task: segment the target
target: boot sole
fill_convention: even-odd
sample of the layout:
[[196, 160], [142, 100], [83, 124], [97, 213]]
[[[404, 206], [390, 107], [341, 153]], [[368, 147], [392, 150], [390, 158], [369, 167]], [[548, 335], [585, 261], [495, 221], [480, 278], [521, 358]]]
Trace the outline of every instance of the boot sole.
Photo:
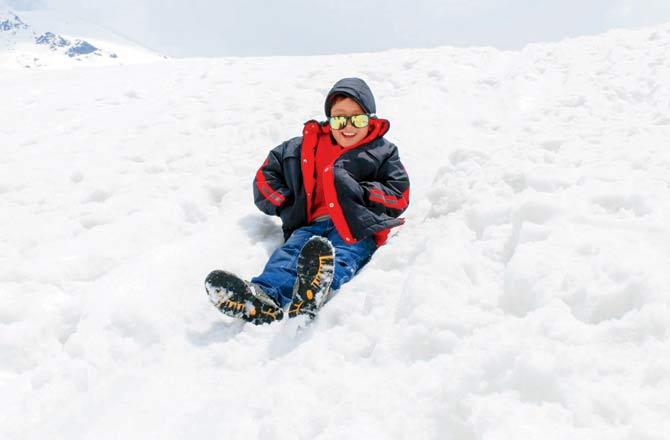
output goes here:
[[283, 310], [263, 302], [254, 296], [246, 282], [234, 274], [220, 270], [215, 270], [208, 275], [205, 280], [205, 289], [210, 300], [219, 311], [228, 316], [244, 320], [257, 325], [261, 324], [270, 323], [283, 318]]
[[335, 251], [330, 241], [322, 237], [312, 237], [303, 247], [298, 257], [296, 286], [288, 314], [291, 319], [300, 315], [307, 315], [313, 318], [325, 300], [332, 282], [334, 273], [334, 257]]

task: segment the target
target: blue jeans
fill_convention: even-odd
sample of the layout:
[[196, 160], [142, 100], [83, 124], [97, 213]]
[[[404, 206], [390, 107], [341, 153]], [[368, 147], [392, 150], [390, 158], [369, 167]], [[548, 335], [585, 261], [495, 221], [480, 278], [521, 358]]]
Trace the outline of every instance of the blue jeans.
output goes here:
[[355, 274], [368, 262], [377, 247], [376, 243], [371, 236], [352, 245], [345, 243], [339, 235], [330, 219], [325, 219], [297, 229], [292, 234], [283, 246], [274, 251], [261, 274], [250, 281], [258, 285], [282, 307], [291, 302], [294, 284], [297, 276], [297, 261], [301, 249], [312, 236], [319, 236], [327, 238], [335, 248], [335, 267], [334, 276], [331, 286], [331, 292], [337, 290], [343, 284], [352, 279]]

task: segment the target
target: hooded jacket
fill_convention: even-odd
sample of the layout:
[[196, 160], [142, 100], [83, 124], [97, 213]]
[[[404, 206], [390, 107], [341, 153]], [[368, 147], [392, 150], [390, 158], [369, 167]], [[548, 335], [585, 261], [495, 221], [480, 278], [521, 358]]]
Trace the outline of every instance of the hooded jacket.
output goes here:
[[[382, 137], [390, 129], [389, 121], [372, 116], [370, 120], [370, 130], [362, 144], [342, 149], [333, 162], [322, 170], [315, 170], [315, 155], [320, 136], [331, 136], [330, 125], [312, 120], [304, 124], [303, 136], [291, 139], [272, 149], [255, 176], [253, 188], [255, 204], [264, 213], [281, 217], [285, 241], [295, 229], [308, 224], [316, 173], [323, 173], [324, 198], [330, 210], [329, 214], [339, 234], [346, 243], [353, 244], [372, 235], [379, 246], [383, 244], [391, 228], [403, 224], [404, 220], [399, 217], [409, 204], [409, 178], [400, 160], [397, 147]], [[330, 101], [334, 95], [343, 94], [352, 98], [369, 114], [374, 115], [375, 109], [374, 97], [366, 83], [358, 78], [347, 78], [337, 82], [328, 94], [325, 103], [326, 115], [330, 114]]]

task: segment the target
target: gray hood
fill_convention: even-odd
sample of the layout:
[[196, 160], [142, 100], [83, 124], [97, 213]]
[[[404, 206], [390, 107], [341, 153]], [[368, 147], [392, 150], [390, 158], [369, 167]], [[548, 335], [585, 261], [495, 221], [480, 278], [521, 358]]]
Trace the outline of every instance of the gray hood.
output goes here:
[[333, 95], [342, 94], [348, 96], [354, 100], [369, 114], [376, 114], [376, 107], [374, 97], [368, 85], [361, 78], [345, 78], [336, 82], [328, 94], [325, 101], [325, 113], [327, 117], [330, 117], [330, 102]]

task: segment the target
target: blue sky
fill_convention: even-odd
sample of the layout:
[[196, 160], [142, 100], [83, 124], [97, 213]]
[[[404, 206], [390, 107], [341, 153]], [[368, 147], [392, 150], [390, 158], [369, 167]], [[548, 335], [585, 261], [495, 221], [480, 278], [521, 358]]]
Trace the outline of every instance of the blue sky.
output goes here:
[[319, 2], [312, 0], [248, 1], [214, 0], [0, 0], [16, 9], [50, 8], [98, 22], [150, 47], [172, 56], [226, 56], [304, 55], [377, 51], [391, 48], [487, 45], [505, 49], [518, 49], [531, 42], [555, 41], [572, 36], [599, 33], [615, 27], [635, 28], [642, 26], [670, 22], [670, 0], [478, 0], [356, 1], [346, 0]]

